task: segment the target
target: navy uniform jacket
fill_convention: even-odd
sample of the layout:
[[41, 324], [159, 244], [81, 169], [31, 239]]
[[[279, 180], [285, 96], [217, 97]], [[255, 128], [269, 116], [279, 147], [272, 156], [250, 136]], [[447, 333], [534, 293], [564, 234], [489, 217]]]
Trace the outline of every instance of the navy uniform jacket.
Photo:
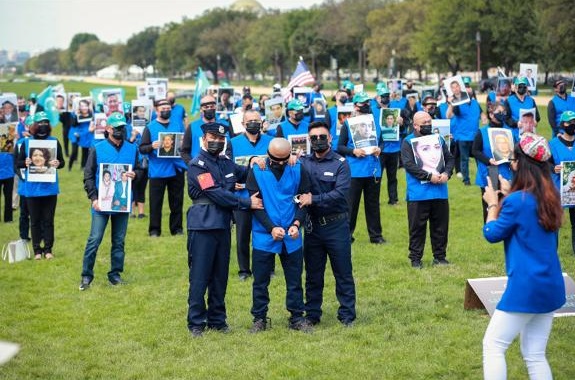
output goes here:
[[201, 150], [197, 157], [191, 160], [188, 166], [188, 194], [194, 203], [187, 211], [187, 230], [202, 230], [231, 229], [232, 210], [250, 210], [251, 200], [247, 198], [242, 198], [234, 192], [235, 182], [245, 182], [249, 169], [246, 167], [234, 164], [228, 157], [220, 155], [214, 157], [205, 150]]
[[351, 176], [349, 165], [344, 157], [330, 150], [323, 159], [319, 159], [313, 154], [300, 158], [300, 162], [308, 174], [311, 182], [312, 204], [308, 207], [308, 211], [311, 217], [314, 218], [347, 212], [348, 210], [347, 194], [350, 188]]

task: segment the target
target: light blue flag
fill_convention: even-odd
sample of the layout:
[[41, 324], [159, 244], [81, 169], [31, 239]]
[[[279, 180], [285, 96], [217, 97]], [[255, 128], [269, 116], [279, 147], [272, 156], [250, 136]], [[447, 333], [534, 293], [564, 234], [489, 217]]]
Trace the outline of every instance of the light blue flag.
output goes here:
[[37, 100], [38, 104], [44, 107], [44, 112], [46, 112], [48, 116], [51, 125], [56, 126], [59, 122], [59, 111], [56, 106], [56, 103], [54, 97], [54, 92], [52, 86], [48, 86], [38, 95]]
[[190, 112], [193, 116], [197, 114], [200, 110], [200, 102], [203, 95], [207, 90], [210, 84], [206, 76], [204, 71], [199, 66], [196, 81], [196, 85], [194, 93], [194, 97], [192, 103]]

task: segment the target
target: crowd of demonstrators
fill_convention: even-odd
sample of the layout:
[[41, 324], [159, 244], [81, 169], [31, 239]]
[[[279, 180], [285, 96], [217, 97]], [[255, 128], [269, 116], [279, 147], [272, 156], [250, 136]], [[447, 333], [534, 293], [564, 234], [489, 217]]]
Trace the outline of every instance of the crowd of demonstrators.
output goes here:
[[[271, 328], [269, 287], [278, 256], [285, 278], [288, 328], [309, 333], [324, 317], [322, 307], [328, 257], [335, 280], [335, 295], [339, 304], [336, 317], [343, 326], [352, 326], [356, 319], [356, 292], [351, 255], [362, 193], [369, 241], [375, 245], [387, 242], [382, 233], [380, 198], [382, 175], [386, 172], [388, 205], [400, 205], [397, 176], [402, 164], [406, 177], [406, 201], [409, 238], [405, 245], [411, 268], [422, 269], [428, 223], [434, 266], [448, 265], [447, 254], [450, 210], [448, 186], [454, 167], [465, 185], [470, 184], [469, 157], [474, 157], [478, 166], [475, 184], [481, 187], [485, 237], [490, 241], [505, 240], [507, 272], [518, 270], [523, 278], [511, 281], [484, 338], [484, 366], [486, 374], [504, 371], [504, 351], [517, 334], [541, 333], [540, 341], [525, 345], [524, 355], [532, 372], [549, 371], [543, 354], [551, 326], [550, 313], [562, 303], [556, 247], [559, 206], [547, 183], [547, 158], [554, 166], [556, 184], [565, 161], [571, 161], [575, 130], [575, 101], [565, 93], [565, 84], [558, 82], [549, 109], [553, 108], [554, 134], [549, 155], [540, 137], [528, 133], [539, 119], [537, 108], [521, 77], [506, 89], [505, 83], [488, 97], [488, 103], [480, 129], [482, 110], [466, 78], [459, 97], [467, 96], [470, 102], [457, 105], [440, 88], [436, 94], [421, 99], [410, 81], [402, 91], [379, 82], [374, 99], [362, 91], [358, 93], [348, 80], [334, 95], [335, 103], [321, 120], [309, 105], [295, 98], [286, 103], [282, 122], [273, 130], [264, 119], [266, 100], [281, 98], [281, 87], [275, 86], [271, 94], [254, 98], [248, 86], [234, 99], [225, 91], [219, 99], [208, 92], [201, 98], [199, 118], [189, 120], [184, 108], [175, 102], [175, 93], [168, 91], [165, 99], [155, 101], [153, 115], [141, 134], [131, 123], [129, 111], [120, 114], [118, 98], [106, 98], [107, 126], [104, 140], [94, 140], [94, 109], [89, 102], [79, 104], [77, 112], [60, 112], [60, 120], [72, 146], [57, 144], [57, 157], [44, 157], [47, 169], [62, 168], [69, 152], [69, 169], [78, 160], [81, 147], [85, 189], [92, 206], [92, 221], [83, 258], [80, 291], [92, 287], [97, 252], [109, 221], [111, 225], [111, 268], [106, 277], [111, 285], [126, 284], [123, 276], [127, 227], [130, 215], [145, 218], [145, 190], [149, 181], [149, 237], [161, 236], [163, 198], [168, 190], [170, 234], [181, 235], [186, 227], [189, 277], [187, 326], [193, 338], [203, 336], [206, 329], [229, 332], [225, 299], [229, 275], [233, 224], [235, 231], [238, 277], [243, 283], [252, 278], [251, 333], [258, 333]], [[54, 257], [54, 221], [59, 182], [47, 183], [28, 181], [29, 167], [36, 165], [28, 154], [30, 141], [53, 139], [48, 118], [32, 93], [25, 108], [33, 116], [20, 120], [15, 155], [0, 154], [0, 184], [4, 185], [6, 207], [10, 182], [19, 177], [20, 213], [20, 238], [31, 239], [36, 259]], [[553, 281], [552, 295], [543, 303], [515, 298], [523, 280], [536, 276], [537, 280], [527, 288], [539, 297], [539, 282]], [[494, 130], [510, 131], [519, 145], [506, 160], [498, 161], [496, 147], [490, 137]], [[427, 145], [421, 141], [433, 135], [432, 121], [448, 119], [452, 152], [442, 136]], [[383, 139], [383, 129], [390, 129], [381, 116], [395, 107], [399, 111], [393, 122], [399, 127], [398, 140]], [[361, 128], [352, 128], [350, 117], [373, 117], [373, 136], [361, 136]], [[522, 261], [553, 269], [539, 278], [522, 265]], [[162, 144], [161, 134], [182, 136], [181, 148]], [[306, 137], [310, 151], [304, 152], [293, 150], [290, 139]], [[112, 181], [112, 173], [101, 172], [101, 164], [127, 165]], [[241, 114], [242, 134], [231, 131], [231, 113]], [[183, 211], [185, 180], [191, 204], [183, 226]], [[533, 256], [517, 249], [518, 240], [532, 244]], [[487, 178], [494, 172], [503, 192], [494, 191]], [[369, 150], [355, 144], [359, 137], [374, 140]], [[575, 249], [575, 208], [570, 208], [574, 253]], [[316, 83], [310, 98], [326, 99]], [[529, 122], [522, 120], [523, 109], [534, 108]], [[124, 195], [129, 177], [132, 181], [132, 199]], [[121, 202], [124, 212], [114, 212], [116, 201]], [[11, 221], [11, 211], [5, 208], [4, 221]], [[533, 172], [544, 179], [533, 184]]]

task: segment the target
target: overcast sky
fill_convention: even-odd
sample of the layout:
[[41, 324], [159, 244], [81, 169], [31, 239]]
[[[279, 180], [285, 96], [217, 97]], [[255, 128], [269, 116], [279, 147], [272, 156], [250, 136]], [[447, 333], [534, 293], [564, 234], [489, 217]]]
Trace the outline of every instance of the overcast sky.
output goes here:
[[[0, 26], [0, 50], [14, 50], [34, 52], [44, 51], [50, 48], [67, 48], [73, 36], [78, 33], [86, 32], [96, 34], [100, 40], [108, 43], [125, 42], [131, 35], [141, 31], [149, 26], [161, 26], [169, 22], [181, 22], [183, 17], [194, 18], [210, 8], [230, 6], [236, 0], [74, 0], [0, 0], [2, 19]], [[322, 0], [259, 0], [260, 4], [266, 8], [282, 9], [307, 8], [323, 2]]]

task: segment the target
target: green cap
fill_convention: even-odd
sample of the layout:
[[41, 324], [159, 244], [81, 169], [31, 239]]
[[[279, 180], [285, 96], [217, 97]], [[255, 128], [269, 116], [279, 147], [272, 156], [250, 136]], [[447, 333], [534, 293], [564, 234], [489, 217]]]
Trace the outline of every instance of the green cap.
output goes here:
[[43, 111], [35, 113], [34, 118], [34, 122], [39, 123], [37, 122], [44, 121], [49, 121], [49, 119], [47, 113]]
[[37, 99], [37, 94], [33, 92], [31, 94], [30, 92], [29, 99], [29, 100], [36, 99]]
[[471, 83], [471, 78], [467, 76], [466, 76], [462, 78], [464, 85], [472, 84]]
[[528, 82], [527, 78], [523, 77], [517, 77], [514, 82], [514, 85], [517, 86], [521, 84], [523, 84], [527, 86], [529, 86], [529, 82]]
[[31, 126], [34, 122], [34, 117], [29, 115], [29, 116], [26, 117], [24, 123], [27, 126]]
[[575, 120], [575, 112], [573, 111], [567, 110], [569, 111], [564, 111], [561, 116], [560, 121], [561, 123], [565, 122], [569, 122], [573, 120]]
[[359, 92], [359, 93], [354, 94], [352, 102], [355, 104], [358, 103], [364, 103], [370, 100], [370, 99], [369, 95], [365, 92]]
[[304, 105], [303, 104], [300, 100], [296, 99], [293, 99], [289, 101], [287, 105], [287, 109], [288, 111], [291, 110], [299, 111], [304, 109]]
[[388, 88], [384, 83], [380, 83], [376, 88], [377, 95], [381, 96], [390, 94], [390, 92]]
[[113, 128], [124, 126], [127, 124], [124, 115], [118, 112], [114, 112], [108, 117], [107, 121], [107, 125]]
[[353, 91], [355, 87], [353, 83], [350, 81], [345, 81], [342, 86], [343, 89], [345, 90], [349, 90]]

